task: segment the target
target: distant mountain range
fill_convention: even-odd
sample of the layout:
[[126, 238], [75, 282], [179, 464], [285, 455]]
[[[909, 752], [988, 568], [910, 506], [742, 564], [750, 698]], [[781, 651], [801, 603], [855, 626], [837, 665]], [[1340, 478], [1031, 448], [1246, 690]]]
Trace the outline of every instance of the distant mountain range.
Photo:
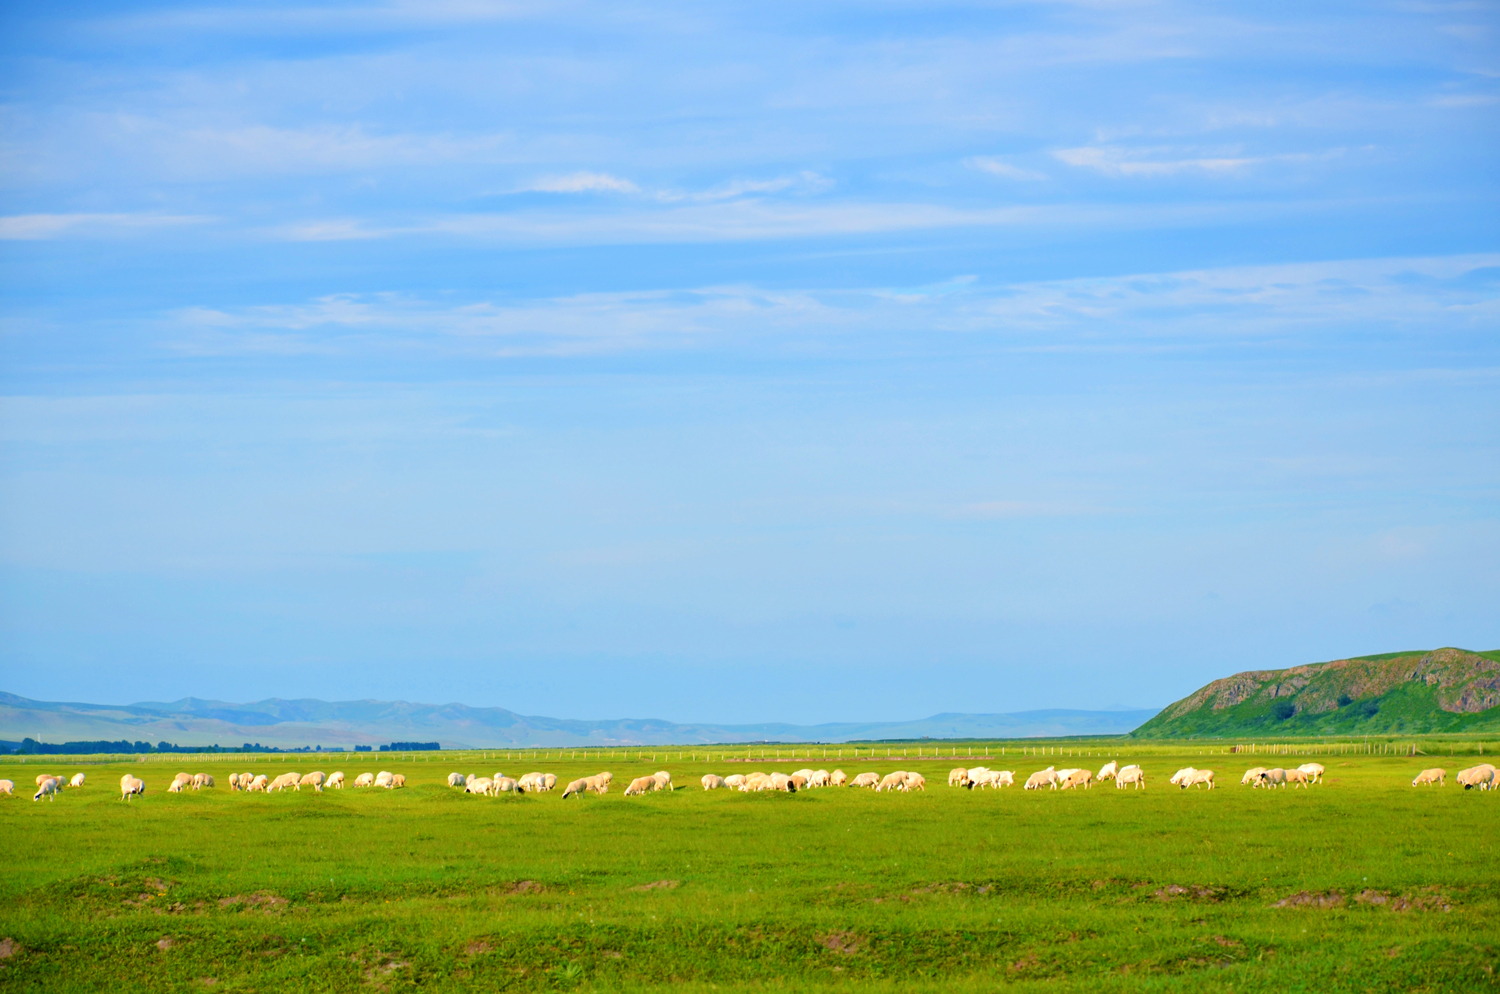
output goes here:
[[1500, 731], [1500, 651], [1472, 652], [1456, 647], [1351, 658], [1278, 670], [1251, 671], [1214, 681], [1183, 700], [1170, 705], [1131, 734], [1137, 738], [1238, 737], [1254, 736], [1460, 733]]
[[654, 719], [574, 720], [522, 715], [499, 708], [372, 701], [268, 700], [244, 704], [189, 698], [169, 703], [146, 702], [124, 706], [34, 701], [0, 691], [0, 740], [34, 739], [50, 743], [90, 740], [168, 741], [180, 745], [237, 747], [245, 742], [277, 747], [378, 745], [394, 741], [438, 741], [446, 748], [573, 747], [627, 745], [724, 743], [765, 741], [830, 742], [882, 739], [949, 738], [1010, 738], [1124, 734], [1153, 716], [1154, 710], [1101, 711], [1043, 710], [1006, 714], [943, 714], [906, 722], [839, 723], [805, 726], [775, 723], [741, 725], [683, 724]]

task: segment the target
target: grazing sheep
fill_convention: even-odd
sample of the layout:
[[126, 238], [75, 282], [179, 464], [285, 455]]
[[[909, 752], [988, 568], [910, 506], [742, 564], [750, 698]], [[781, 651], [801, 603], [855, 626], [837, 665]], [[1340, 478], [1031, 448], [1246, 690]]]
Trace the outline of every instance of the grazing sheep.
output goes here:
[[1196, 771], [1193, 767], [1189, 767], [1178, 770], [1169, 780], [1169, 783], [1175, 786], [1181, 786], [1184, 780]]
[[1093, 775], [1089, 769], [1078, 769], [1071, 772], [1060, 781], [1060, 789], [1075, 789], [1081, 786], [1085, 789], [1090, 789]]
[[373, 783], [375, 787], [389, 788], [393, 780], [394, 774], [389, 771], [381, 771], [376, 776]]
[[80, 788], [85, 784], [86, 776], [82, 771], [74, 775], [69, 782], [68, 786], [72, 788]]
[[1306, 789], [1311, 778], [1307, 772], [1299, 768], [1295, 769], [1287, 769], [1283, 771], [1287, 782], [1299, 784]]
[[40, 784], [36, 793], [33, 798], [34, 801], [47, 797], [50, 801], [54, 801], [62, 782], [59, 778], [50, 778], [45, 780]]
[[1208, 790], [1214, 789], [1214, 781], [1215, 773], [1211, 770], [1195, 770], [1180, 783], [1180, 787], [1185, 790], [1196, 784], [1204, 784]]
[[392, 775], [390, 783], [388, 785], [388, 789], [403, 788], [406, 784], [406, 778], [404, 774], [396, 773]]
[[793, 772], [790, 776], [797, 777], [801, 777], [804, 782], [810, 782], [815, 772], [809, 768], [805, 768]]
[[1308, 774], [1311, 782], [1320, 784], [1326, 768], [1320, 764], [1311, 762], [1299, 766], [1298, 769]]
[[875, 788], [877, 792], [885, 792], [893, 790], [905, 790], [906, 777], [907, 775], [905, 771], [896, 771], [886, 775]]
[[575, 795], [580, 795], [586, 791], [592, 791], [601, 795], [607, 793], [609, 785], [612, 781], [612, 773], [606, 772], [573, 781], [567, 786], [563, 794], [564, 798]]
[[269, 779], [267, 775], [261, 774], [254, 777], [247, 789], [252, 792], [267, 792], [269, 787]]
[[658, 781], [654, 777], [646, 776], [633, 779], [624, 792], [625, 796], [638, 796], [659, 789]]
[[174, 778], [171, 784], [168, 788], [168, 792], [175, 793], [179, 793], [191, 784], [192, 780], [191, 774], [183, 773], [179, 773]]
[[1250, 784], [1254, 786], [1260, 786], [1260, 779], [1262, 774], [1266, 772], [1266, 768], [1262, 767], [1255, 767], [1247, 770], [1243, 776], [1241, 781], [1242, 785], [1246, 784]]
[[867, 771], [854, 777], [850, 784], [851, 786], [860, 787], [876, 788], [881, 781], [879, 774], [872, 771]]
[[723, 779], [723, 784], [726, 788], [739, 789], [743, 787], [746, 779], [744, 775], [737, 774], [733, 774]]
[[844, 771], [836, 769], [830, 775], [830, 784], [833, 786], [846, 786], [848, 783], [848, 778]]
[[345, 776], [343, 772], [339, 771], [334, 771], [329, 777], [326, 786], [333, 789], [343, 789], [345, 781]]
[[1124, 788], [1128, 785], [1133, 784], [1139, 789], [1143, 789], [1145, 777], [1143, 769], [1137, 765], [1129, 765], [1119, 770], [1115, 778], [1117, 788]]
[[809, 782], [808, 786], [816, 788], [826, 787], [831, 785], [831, 775], [829, 771], [825, 770], [816, 770]]
[[742, 792], [750, 792], [770, 789], [774, 788], [774, 782], [769, 774], [759, 771], [755, 771], [745, 776], [744, 781], [740, 788]]
[[726, 782], [724, 778], [714, 774], [706, 774], [701, 778], [700, 783], [705, 791], [719, 789], [726, 787]]
[[524, 791], [535, 791], [539, 792], [545, 790], [543, 783], [543, 774], [539, 772], [531, 772], [520, 777], [517, 781], [518, 786]]
[[1261, 771], [1259, 779], [1259, 785], [1269, 788], [1274, 786], [1284, 788], [1287, 781], [1286, 771], [1281, 768], [1266, 769]]
[[314, 771], [302, 777], [299, 783], [299, 790], [301, 785], [310, 785], [314, 788], [315, 792], [322, 792], [323, 786], [326, 779], [325, 775], [320, 771]]
[[1096, 779], [1101, 782], [1105, 780], [1114, 778], [1117, 774], [1119, 769], [1117, 762], [1112, 760], [1101, 768], [1096, 775]]
[[1412, 782], [1412, 786], [1435, 783], [1442, 787], [1445, 783], [1446, 771], [1440, 768], [1432, 768], [1421, 771]]
[[925, 791], [926, 782], [925, 777], [919, 773], [913, 772], [907, 772], [903, 789], [907, 791], [918, 790]]
[[365, 772], [356, 777], [353, 786], [357, 788], [364, 788], [374, 786], [375, 776], [373, 773]]
[[270, 783], [267, 789], [268, 792], [283, 792], [288, 787], [297, 788], [300, 782], [300, 775], [294, 772], [289, 772], [278, 776]]
[[130, 801], [133, 796], [145, 793], [145, 786], [144, 781], [126, 773], [121, 779], [122, 800]]
[[466, 777], [463, 789], [465, 793], [487, 796], [491, 796], [495, 793], [493, 780], [485, 777], [474, 776]]
[[550, 791], [555, 788], [558, 781], [557, 775], [550, 773], [545, 773], [543, 776], [543, 782], [540, 789], [544, 791]]
[[195, 791], [206, 787], [211, 789], [216, 786], [214, 778], [211, 774], [204, 773], [194, 774], [192, 787]]
[[1050, 767], [1034, 773], [1029, 777], [1024, 785], [1023, 790], [1037, 790], [1050, 785], [1055, 789], [1058, 775], [1054, 767]]
[[1456, 782], [1462, 786], [1466, 791], [1475, 787], [1485, 790], [1490, 789], [1494, 784], [1496, 768], [1489, 764], [1481, 764], [1459, 771], [1455, 776]]
[[231, 773], [228, 777], [228, 783], [232, 791], [240, 791], [242, 788], [240, 778], [240, 774], [236, 773]]
[[969, 770], [971, 787], [976, 787], [981, 789], [990, 788], [997, 788], [1014, 785], [1014, 771], [996, 771], [985, 769]]
[[14, 782], [8, 779], [0, 779], [0, 794], [12, 796], [15, 786]]
[[36, 776], [35, 781], [36, 786], [40, 787], [43, 782], [50, 779], [61, 779], [58, 776], [44, 773]]
[[672, 783], [670, 772], [665, 771], [658, 771], [653, 776], [657, 783], [656, 790], [663, 790], [672, 791], [676, 789]]
[[451, 772], [447, 778], [447, 782], [448, 786], [456, 788], [465, 788], [468, 779], [464, 774], [457, 772]]
[[796, 784], [792, 777], [782, 773], [774, 772], [770, 774], [771, 785], [771, 789], [792, 793], [798, 789]]
[[959, 786], [969, 788], [973, 786], [970, 780], [969, 770], [963, 768], [955, 768], [950, 771], [948, 778], [948, 786]]

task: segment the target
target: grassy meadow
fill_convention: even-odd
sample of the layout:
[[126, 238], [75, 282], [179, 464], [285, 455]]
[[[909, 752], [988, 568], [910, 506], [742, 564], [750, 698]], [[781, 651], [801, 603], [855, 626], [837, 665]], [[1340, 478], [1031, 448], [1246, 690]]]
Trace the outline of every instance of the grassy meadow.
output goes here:
[[[318, 770], [404, 772], [409, 787], [261, 795], [230, 792], [229, 770], [310, 771], [309, 756], [85, 763], [74, 756], [0, 760], [0, 776], [16, 781], [18, 797], [0, 799], [0, 841], [9, 857], [0, 892], [0, 991], [644, 991], [648, 990], [1461, 991], [1495, 989], [1500, 941], [1500, 793], [1408, 786], [1421, 767], [1472, 765], [1476, 756], [1316, 755], [1329, 768], [1324, 786], [1270, 791], [1238, 786], [1245, 766], [1295, 764], [1308, 757], [1208, 756], [1194, 745], [1126, 743], [1061, 746], [1064, 755], [994, 757], [983, 765], [1018, 770], [1140, 761], [1150, 777], [1146, 790], [972, 791], [945, 786], [952, 759], [882, 758], [794, 759], [736, 763], [687, 752], [542, 759], [470, 755], [315, 757]], [[930, 789], [908, 795], [836, 787], [787, 795], [700, 790], [701, 774], [804, 767], [922, 771]], [[608, 768], [616, 779], [608, 796], [469, 797], [444, 785], [446, 773], [554, 771], [562, 781]], [[29, 800], [35, 774], [85, 771], [90, 782], [50, 802]], [[1217, 769], [1220, 789], [1179, 792], [1165, 778], [1183, 764]], [[629, 779], [666, 768], [679, 790], [626, 799]], [[213, 772], [218, 788], [173, 796], [164, 790], [177, 770]], [[149, 792], [125, 804], [116, 789], [123, 771], [143, 777]]]

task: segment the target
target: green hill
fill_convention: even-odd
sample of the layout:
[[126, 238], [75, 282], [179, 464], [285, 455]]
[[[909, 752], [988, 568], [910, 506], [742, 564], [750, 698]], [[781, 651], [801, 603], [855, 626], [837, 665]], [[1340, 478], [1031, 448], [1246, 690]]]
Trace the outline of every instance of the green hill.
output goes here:
[[1225, 737], [1309, 735], [1371, 735], [1490, 732], [1500, 731], [1500, 651], [1474, 652], [1451, 647], [1438, 650], [1395, 653], [1338, 660], [1278, 670], [1250, 671], [1214, 681], [1188, 697], [1173, 704], [1130, 734], [1138, 738]]

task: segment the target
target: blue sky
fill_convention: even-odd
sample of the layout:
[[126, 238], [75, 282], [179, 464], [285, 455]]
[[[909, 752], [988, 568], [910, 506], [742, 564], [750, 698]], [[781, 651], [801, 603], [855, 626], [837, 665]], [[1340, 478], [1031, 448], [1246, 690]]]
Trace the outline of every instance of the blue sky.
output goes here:
[[1479, 3], [536, 4], [440, 1], [370, 5], [8, 4], [0, 37], [0, 686], [34, 698], [123, 702], [186, 696], [448, 699], [558, 716], [800, 722], [910, 718], [937, 712], [1161, 706], [1220, 674], [1438, 644], [1500, 648], [1500, 255], [1496, 159], [1500, 66], [1495, 5]]

